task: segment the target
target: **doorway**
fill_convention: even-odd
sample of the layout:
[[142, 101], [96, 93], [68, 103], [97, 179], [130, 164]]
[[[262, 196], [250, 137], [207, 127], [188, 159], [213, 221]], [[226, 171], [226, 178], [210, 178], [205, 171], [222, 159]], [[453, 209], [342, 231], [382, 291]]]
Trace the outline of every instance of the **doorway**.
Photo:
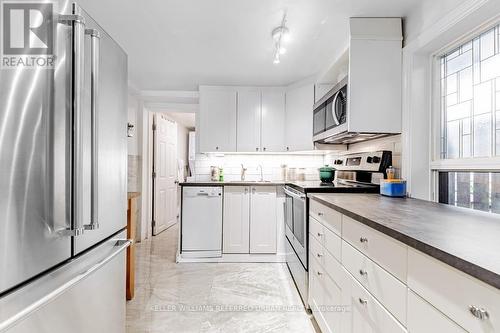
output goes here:
[[150, 151], [150, 156], [151, 176], [150, 180], [151, 188], [151, 205], [150, 205], [152, 220], [151, 228], [153, 237], [174, 225], [178, 222], [180, 215], [180, 191], [179, 182], [184, 181], [189, 174], [189, 133], [194, 131], [194, 114], [170, 112], [153, 112], [151, 119], [152, 123], [151, 130], [152, 148]]

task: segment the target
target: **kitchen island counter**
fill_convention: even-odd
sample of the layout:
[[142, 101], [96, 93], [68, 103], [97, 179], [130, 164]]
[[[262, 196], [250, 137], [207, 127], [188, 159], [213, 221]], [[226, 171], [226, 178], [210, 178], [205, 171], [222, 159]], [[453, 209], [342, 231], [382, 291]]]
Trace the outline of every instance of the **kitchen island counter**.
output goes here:
[[500, 289], [500, 215], [446, 205], [422, 200], [406, 198], [390, 198], [375, 194], [345, 194], [311, 194], [310, 198], [383, 233], [482, 281]]

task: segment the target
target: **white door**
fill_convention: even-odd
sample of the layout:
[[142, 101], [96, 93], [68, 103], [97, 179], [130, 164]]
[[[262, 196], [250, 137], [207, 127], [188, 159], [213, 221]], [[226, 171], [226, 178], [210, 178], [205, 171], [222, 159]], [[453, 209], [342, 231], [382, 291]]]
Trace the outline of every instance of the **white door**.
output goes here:
[[227, 88], [201, 86], [199, 90], [199, 128], [196, 129], [199, 136], [199, 144], [200, 152], [232, 152], [236, 151], [236, 109], [237, 93], [233, 90], [227, 90]]
[[223, 253], [249, 253], [249, 234], [250, 212], [250, 200], [249, 187], [243, 186], [226, 186], [224, 190], [223, 241]]
[[272, 186], [255, 186], [251, 188], [250, 211], [250, 253], [276, 253], [277, 244], [276, 203], [277, 200], [276, 187]]
[[238, 90], [237, 106], [237, 152], [251, 152], [260, 151], [261, 147], [261, 94], [259, 90], [255, 89], [251, 89], [247, 90]]
[[262, 107], [261, 142], [263, 151], [274, 152], [286, 151], [285, 140], [285, 95], [283, 91], [280, 90], [276, 91], [262, 91]]
[[156, 235], [167, 228], [176, 223], [177, 219], [177, 124], [173, 121], [169, 120], [164, 114], [155, 114], [154, 119], [155, 126], [154, 135], [154, 168], [153, 172], [154, 192], [154, 214], [153, 235]]

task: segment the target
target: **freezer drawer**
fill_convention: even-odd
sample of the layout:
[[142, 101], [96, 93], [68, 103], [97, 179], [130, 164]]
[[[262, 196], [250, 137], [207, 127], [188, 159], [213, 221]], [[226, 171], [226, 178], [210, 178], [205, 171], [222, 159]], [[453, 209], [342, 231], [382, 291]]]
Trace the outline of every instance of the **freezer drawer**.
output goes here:
[[66, 264], [56, 270], [16, 291], [0, 300], [0, 332], [19, 333], [60, 333], [73, 332], [80, 333], [96, 332], [119, 333], [125, 332], [125, 250], [131, 242], [126, 239], [126, 233], [122, 232], [89, 252]]
[[184, 257], [220, 257], [222, 253], [222, 214], [223, 210], [222, 187], [183, 187], [182, 206], [181, 233], [181, 252]]

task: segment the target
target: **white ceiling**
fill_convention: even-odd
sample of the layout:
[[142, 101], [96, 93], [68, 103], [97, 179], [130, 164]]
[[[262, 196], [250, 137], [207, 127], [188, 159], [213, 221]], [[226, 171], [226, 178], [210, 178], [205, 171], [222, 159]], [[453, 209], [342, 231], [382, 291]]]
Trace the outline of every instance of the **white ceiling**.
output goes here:
[[179, 112], [168, 112], [167, 115], [173, 120], [185, 127], [189, 129], [191, 129], [195, 127], [195, 113]]
[[[352, 16], [407, 16], [421, 0], [150, 0], [146, 1], [100, 0], [81, 0], [80, 4], [119, 42], [129, 55], [129, 81], [139, 90], [197, 90], [199, 84], [234, 85], [286, 85], [322, 71], [338, 56], [347, 43], [348, 33], [348, 18]], [[271, 37], [271, 30], [279, 25], [285, 8], [288, 14], [288, 24], [292, 39], [279, 65], [273, 65], [273, 41]]]

